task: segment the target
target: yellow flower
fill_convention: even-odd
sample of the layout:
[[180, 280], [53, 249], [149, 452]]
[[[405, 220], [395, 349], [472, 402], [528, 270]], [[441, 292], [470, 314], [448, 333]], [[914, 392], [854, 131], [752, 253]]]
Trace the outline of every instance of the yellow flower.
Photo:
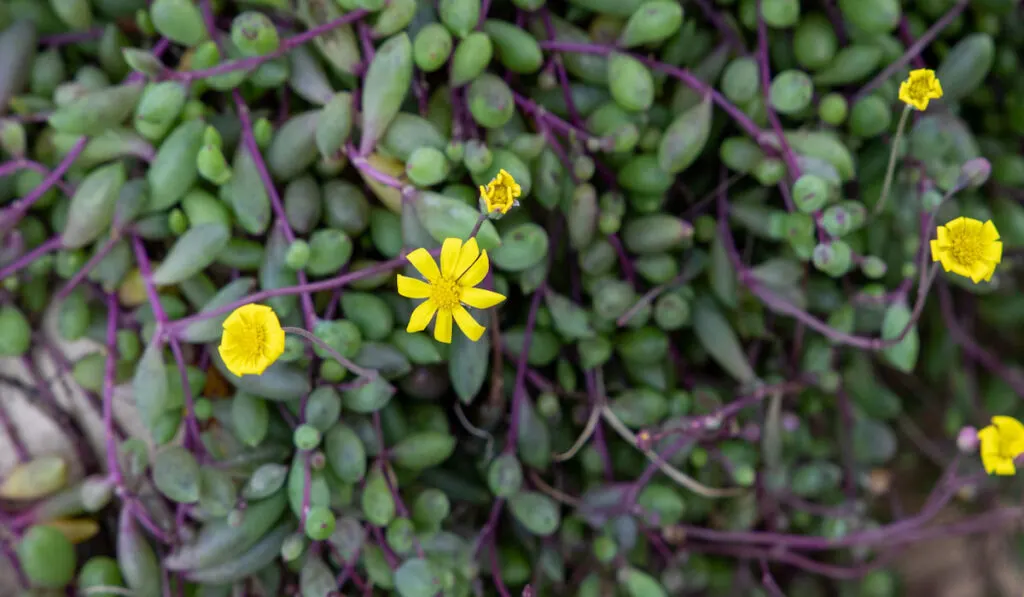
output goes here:
[[1016, 419], [1008, 416], [993, 416], [992, 424], [980, 430], [977, 435], [980, 442], [980, 454], [984, 468], [988, 474], [1005, 475], [1015, 475], [1014, 459], [1024, 451], [1024, 425]]
[[505, 214], [513, 207], [515, 201], [521, 194], [521, 187], [506, 170], [501, 169], [495, 177], [490, 181], [486, 187], [480, 185], [480, 192], [488, 213], [495, 211]]
[[412, 333], [424, 330], [437, 312], [434, 336], [438, 342], [450, 343], [452, 338], [452, 320], [473, 341], [479, 340], [486, 328], [477, 323], [462, 304], [482, 309], [495, 306], [505, 300], [505, 296], [488, 290], [475, 288], [485, 277], [489, 268], [489, 260], [486, 251], [479, 251], [476, 239], [472, 238], [464, 244], [459, 238], [448, 238], [443, 242], [440, 260], [440, 270], [427, 250], [421, 248], [410, 253], [406, 259], [426, 278], [426, 282], [401, 275], [397, 275], [398, 293], [406, 298], [427, 299], [412, 312], [406, 331]]
[[910, 72], [907, 80], [900, 84], [898, 98], [907, 104], [912, 106], [921, 111], [926, 110], [931, 99], [940, 99], [943, 95], [941, 85], [933, 70], [927, 69], [918, 69]]
[[996, 265], [1000, 263], [1002, 255], [1002, 244], [999, 240], [999, 234], [992, 221], [982, 222], [973, 218], [959, 217], [942, 226], [937, 226], [937, 239], [930, 242], [933, 262], [940, 261], [945, 271], [968, 277], [975, 283], [991, 280]]
[[285, 347], [285, 333], [276, 314], [271, 307], [257, 304], [247, 304], [236, 309], [224, 320], [222, 337], [218, 350], [228, 370], [236, 376], [240, 376], [248, 374], [261, 375], [265, 369], [280, 357]]

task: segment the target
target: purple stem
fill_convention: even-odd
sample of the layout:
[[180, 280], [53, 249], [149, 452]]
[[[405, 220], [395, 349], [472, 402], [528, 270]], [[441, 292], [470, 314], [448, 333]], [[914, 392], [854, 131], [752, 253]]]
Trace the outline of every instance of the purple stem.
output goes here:
[[151, 535], [163, 543], [170, 545], [174, 543], [173, 539], [155, 522], [145, 510], [140, 501], [136, 498], [131, 498], [126, 500], [125, 507], [132, 515], [147, 531]]
[[695, 2], [703, 14], [722, 35], [726, 40], [739, 54], [743, 55], [747, 54], [744, 42], [735, 28], [728, 24], [707, 0], [695, 0]]
[[[758, 50], [757, 55], [762, 93], [765, 98], [770, 98], [770, 80], [771, 76], [768, 44], [767, 27], [764, 21], [761, 9], [761, 0], [758, 0], [757, 9]], [[796, 180], [801, 174], [801, 170], [794, 154], [786, 139], [780, 119], [771, 105], [770, 101], [765, 101], [765, 110], [769, 121], [778, 139], [780, 147], [780, 153], [792, 181]], [[779, 186], [783, 193], [783, 198], [789, 211], [793, 211], [795, 206], [789, 193], [788, 186], [783, 184]], [[819, 216], [815, 214], [815, 222]]]
[[[174, 321], [165, 330], [168, 336], [172, 336], [182, 329], [195, 322], [226, 314], [241, 306], [279, 296], [293, 295], [305, 292], [310, 293], [339, 288], [356, 281], [406, 266], [407, 261], [404, 255], [397, 258], [363, 269], [352, 272], [330, 279], [317, 282], [282, 288], [266, 290], [252, 294], [222, 307]], [[440, 248], [435, 248], [429, 252], [436, 258], [440, 253]]]
[[[241, 124], [243, 143], [251, 156], [270, 199], [271, 205], [286, 240], [290, 243], [294, 242], [295, 236], [288, 222], [287, 216], [280, 198], [253, 134], [252, 125], [249, 113], [249, 109], [238, 90], [234, 90], [233, 97]], [[316, 322], [316, 315], [310, 293], [302, 293], [301, 298], [304, 317], [307, 328], [312, 329]], [[300, 271], [296, 274], [300, 285], [306, 285], [308, 281], [305, 272]]]
[[515, 103], [538, 120], [552, 129], [556, 130], [566, 135], [575, 136], [584, 141], [594, 139], [603, 143], [604, 141], [593, 136], [585, 130], [567, 122], [537, 104], [533, 101], [517, 92], [513, 91], [513, 95]]
[[946, 284], [940, 284], [938, 290], [940, 307], [947, 330], [966, 355], [1002, 379], [1020, 397], [1024, 397], [1024, 378], [1017, 372], [1003, 364], [999, 358], [980, 345], [969, 335], [965, 331], [956, 316], [952, 300], [952, 294]]
[[501, 572], [501, 568], [498, 556], [497, 545], [497, 541], [493, 540], [490, 543], [490, 552], [491, 574], [500, 597], [511, 597], [503, 579]]
[[[635, 59], [653, 69], [663, 72], [679, 80], [692, 89], [702, 94], [710, 95], [713, 101], [734, 119], [741, 128], [756, 141], [761, 142], [760, 138], [762, 131], [749, 117], [712, 87], [685, 69], [676, 67], [635, 54], [629, 54]], [[549, 41], [539, 43], [542, 49], [553, 51], [582, 53], [586, 54], [605, 55], [618, 51], [614, 48], [598, 44], [577, 42]]]
[[[47, 176], [51, 172], [47, 167], [40, 163], [23, 158], [19, 158], [0, 165], [0, 177], [5, 177], [21, 169], [30, 169]], [[73, 194], [74, 188], [59, 179], [55, 184], [61, 191], [67, 195]]]
[[359, 22], [357, 25], [358, 34], [363, 54], [363, 63], [368, 67], [375, 55], [375, 49], [372, 41], [370, 28], [363, 22]]
[[[187, 366], [178, 340], [173, 334], [167, 333], [166, 338], [170, 346], [182, 380], [182, 387], [186, 405], [186, 447], [192, 447], [201, 453], [205, 452], [201, 439], [200, 429], [195, 415], [194, 402], [187, 374]], [[135, 254], [148, 298], [159, 330], [166, 330], [170, 327], [168, 318], [164, 311], [152, 279], [152, 273], [149, 260], [142, 242], [138, 235], [133, 235], [132, 240]], [[154, 341], [159, 341], [159, 332]]]
[[39, 41], [40, 45], [49, 46], [58, 46], [63, 45], [78, 44], [100, 38], [103, 33], [103, 28], [94, 28], [86, 31], [76, 31], [49, 35], [41, 37]]
[[4, 405], [0, 403], [0, 425], [10, 440], [14, 448], [16, 457], [19, 462], [27, 462], [31, 457], [22, 439], [8, 413]]
[[369, 14], [367, 10], [359, 9], [336, 19], [284, 40], [276, 51], [266, 55], [253, 57], [226, 62], [210, 68], [196, 71], [168, 72], [168, 78], [185, 81], [190, 81], [224, 74], [240, 70], [248, 70], [253, 69], [268, 61], [275, 59], [286, 54], [295, 47], [302, 45], [321, 35], [346, 24], [354, 22]]
[[346, 149], [352, 164], [363, 173], [384, 185], [400, 189], [406, 186], [399, 180], [392, 176], [382, 172], [370, 164], [368, 160], [363, 156], [359, 155], [354, 146], [349, 144]]
[[113, 405], [117, 352], [117, 323], [120, 312], [116, 293], [109, 293], [107, 297], [107, 317], [106, 342], [107, 356], [105, 368], [103, 387], [103, 403], [102, 416], [105, 434], [106, 455], [107, 465], [111, 478], [117, 487], [123, 487], [123, 479], [118, 460], [117, 448], [114, 431], [113, 416]]
[[25, 197], [16, 201], [0, 214], [0, 232], [13, 227], [36, 201], [40, 199], [50, 188], [57, 184], [85, 148], [88, 138], [83, 136], [79, 139], [54, 170], [36, 187]]
[[742, 283], [771, 310], [791, 317], [834, 342], [856, 348], [876, 351], [900, 343], [915, 325], [922, 313], [927, 297], [927, 290], [935, 279], [936, 270], [934, 266], [929, 270], [922, 269], [918, 289], [918, 297], [911, 314], [910, 320], [898, 336], [891, 339], [876, 338], [854, 335], [835, 329], [823, 321], [796, 307], [756, 280], [743, 264], [728, 225], [728, 205], [724, 191], [719, 195], [718, 204], [719, 228], [725, 242], [728, 255]]
[[85, 265], [76, 272], [54, 296], [54, 302], [59, 302], [68, 296], [86, 277], [95, 267], [113, 248], [120, 239], [115, 235], [108, 239], [95, 253], [86, 263]]
[[857, 92], [852, 99], [851, 104], [864, 97], [891, 77], [898, 70], [902, 68], [912, 59], [919, 56], [922, 51], [947, 27], [961, 14], [968, 4], [968, 0], [961, 0], [951, 8], [923, 34], [921, 38], [912, 44], [900, 58], [888, 66]]
[[538, 311], [541, 303], [541, 299], [546, 289], [546, 284], [534, 291], [523, 334], [522, 349], [517, 361], [512, 401], [510, 411], [510, 422], [505, 451], [509, 453], [514, 451], [518, 436], [517, 436], [519, 417], [519, 411], [523, 398], [526, 393], [525, 380], [528, 356]]
[[[571, 119], [575, 124], [582, 124], [582, 119], [572, 97], [571, 88], [565, 67], [560, 57], [557, 55], [554, 59], [555, 70], [562, 90], [565, 103]], [[548, 41], [557, 41], [557, 36], [549, 10], [545, 7], [541, 13]]]
[[[61, 236], [54, 236], [41, 244], [31, 251], [22, 255], [12, 263], [0, 270], [0, 280], [6, 279], [32, 263], [42, 256], [52, 251], [58, 250], [62, 245], [62, 240]], [[0, 232], [4, 227], [0, 224]]]
[[0, 540], [0, 549], [9, 562], [16, 575], [17, 581], [20, 587], [25, 588], [29, 586], [28, 579], [25, 575], [20, 565], [20, 561], [14, 549], [6, 540]]

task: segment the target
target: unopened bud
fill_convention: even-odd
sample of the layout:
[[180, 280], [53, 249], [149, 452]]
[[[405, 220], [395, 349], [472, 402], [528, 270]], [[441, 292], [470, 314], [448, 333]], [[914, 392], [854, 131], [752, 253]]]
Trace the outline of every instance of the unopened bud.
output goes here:
[[977, 435], [977, 429], [971, 426], [966, 426], [959, 431], [956, 442], [958, 448], [962, 453], [969, 454], [976, 452], [978, 448], [979, 441]]
[[959, 186], [974, 187], [980, 187], [987, 181], [991, 173], [992, 169], [991, 163], [982, 157], [969, 160], [961, 166]]

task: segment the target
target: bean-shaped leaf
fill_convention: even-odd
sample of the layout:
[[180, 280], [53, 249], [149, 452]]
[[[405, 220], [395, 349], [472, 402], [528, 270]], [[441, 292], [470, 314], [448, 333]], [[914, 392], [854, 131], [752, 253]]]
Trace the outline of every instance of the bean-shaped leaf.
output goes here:
[[181, 545], [164, 559], [164, 566], [170, 570], [177, 571], [210, 567], [234, 558], [238, 554], [243, 553], [260, 540], [281, 516], [287, 506], [287, 497], [285, 491], [277, 491], [265, 499], [255, 500], [248, 504], [240, 525], [232, 525], [226, 519], [218, 519], [203, 525], [194, 541]]
[[679, 115], [668, 127], [661, 139], [658, 150], [658, 163], [662, 170], [672, 174], [682, 173], [700, 156], [706, 145], [710, 134], [713, 113], [710, 95], [706, 95], [700, 103]]
[[170, 446], [156, 453], [153, 462], [153, 481], [159, 491], [166, 497], [175, 502], [188, 504], [198, 501], [200, 493], [200, 475], [199, 466], [193, 454], [181, 446]]
[[[416, 213], [425, 230], [438, 242], [442, 242], [447, 238], [466, 238], [475, 225], [478, 215], [478, 210], [462, 201], [432, 192], [421, 192], [415, 200]], [[476, 238], [481, 249], [492, 251], [502, 243], [496, 229], [491, 221], [485, 221], [481, 227]]]
[[441, 581], [431, 562], [423, 558], [414, 558], [404, 562], [395, 572], [394, 578], [395, 588], [401, 597], [431, 597], [442, 590]]
[[557, 503], [549, 497], [541, 493], [529, 491], [521, 491], [509, 498], [509, 505], [513, 515], [530, 533], [542, 537], [551, 535], [558, 530], [561, 520], [561, 514]]
[[64, 459], [56, 456], [44, 456], [17, 465], [9, 472], [0, 487], [0, 498], [11, 500], [32, 500], [41, 498], [62, 488], [67, 480], [67, 464]]
[[546, 258], [549, 250], [549, 239], [543, 227], [531, 222], [526, 222], [509, 230], [502, 237], [502, 244], [491, 252], [490, 258], [495, 267], [509, 272], [520, 272], [535, 266]]
[[96, 169], [85, 178], [76, 190], [70, 201], [66, 218], [66, 224], [62, 234], [62, 245], [67, 248], [81, 248], [92, 242], [111, 226], [117, 201], [122, 187], [126, 181], [126, 172], [122, 161]]
[[381, 45], [371, 62], [364, 78], [363, 93], [363, 103], [362, 136], [360, 142], [360, 154], [365, 155], [369, 152], [397, 114], [411, 86], [413, 68], [412, 45], [407, 33], [403, 32], [391, 38]]
[[738, 381], [745, 384], [756, 380], [756, 375], [749, 363], [736, 334], [732, 327], [720, 311], [710, 300], [703, 299], [696, 301], [694, 308], [693, 322], [696, 335], [706, 351], [721, 367]]
[[180, 237], [171, 248], [166, 258], [153, 273], [153, 282], [159, 285], [171, 285], [179, 283], [206, 269], [226, 246], [231, 236], [229, 228], [220, 223], [213, 222], [193, 227]]
[[163, 357], [162, 343], [156, 341], [149, 344], [136, 367], [136, 371], [132, 383], [132, 390], [139, 413], [145, 424], [149, 427], [157, 420], [159, 415], [166, 411], [170, 405], [166, 366]]
[[137, 525], [133, 511], [129, 508], [121, 508], [116, 546], [117, 562], [127, 585], [137, 597], [159, 597], [163, 594], [161, 584], [161, 569], [154, 550]]
[[419, 470], [439, 465], [450, 457], [454, 451], [456, 443], [455, 438], [449, 434], [432, 431], [425, 431], [409, 435], [392, 448], [392, 456], [396, 464], [402, 467], [413, 470]]
[[273, 562], [279, 556], [281, 547], [286, 537], [295, 531], [295, 522], [290, 520], [284, 520], [270, 532], [249, 549], [241, 553], [235, 558], [214, 566], [190, 571], [185, 574], [188, 579], [196, 583], [209, 584], [229, 584], [256, 573]]
[[486, 380], [489, 367], [491, 350], [480, 348], [490, 346], [489, 331], [485, 331], [478, 342], [474, 342], [462, 334], [454, 334], [448, 366], [452, 387], [462, 403], [469, 404], [480, 391]]
[[589, 312], [566, 297], [548, 290], [545, 294], [545, 301], [551, 313], [553, 324], [562, 337], [568, 340], [576, 340], [593, 338], [596, 334], [591, 324]]
[[[909, 373], [915, 368], [919, 354], [920, 342], [917, 328], [914, 324], [902, 339], [894, 345], [885, 347], [882, 352], [887, 362], [901, 371]], [[883, 319], [882, 328], [882, 338], [886, 340], [895, 340], [911, 323], [911, 317], [912, 313], [905, 302], [900, 301], [892, 304], [887, 310]]]

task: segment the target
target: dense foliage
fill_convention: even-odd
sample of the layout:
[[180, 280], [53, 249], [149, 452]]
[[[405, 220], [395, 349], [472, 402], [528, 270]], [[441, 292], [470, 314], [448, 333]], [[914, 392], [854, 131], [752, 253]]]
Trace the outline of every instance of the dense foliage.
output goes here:
[[[889, 597], [903, 592], [890, 564], [905, 550], [940, 537], [1005, 530], [1021, 518], [1010, 491], [1024, 428], [1004, 417], [1024, 416], [1015, 254], [1024, 244], [1024, 93], [1018, 73], [1024, 23], [1015, 0], [551, 0], [0, 0], [0, 359], [24, 367], [24, 377], [0, 377], [0, 421], [21, 462], [0, 483], [0, 541], [28, 594], [225, 596], [431, 595]], [[3, 404], [16, 389], [69, 436], [87, 476], [73, 477], [63, 456], [26, 454]], [[93, 454], [76, 415], [59, 402], [41, 364], [46, 359], [81, 390], [105, 422], [106, 450]], [[127, 386], [146, 434], [130, 438], [113, 415], [114, 389]], [[892, 509], [895, 479], [928, 496], [919, 512]], [[61, 347], [75, 339], [92, 342], [96, 350], [71, 363]], [[957, 498], [968, 517], [942, 526], [934, 517]]]

